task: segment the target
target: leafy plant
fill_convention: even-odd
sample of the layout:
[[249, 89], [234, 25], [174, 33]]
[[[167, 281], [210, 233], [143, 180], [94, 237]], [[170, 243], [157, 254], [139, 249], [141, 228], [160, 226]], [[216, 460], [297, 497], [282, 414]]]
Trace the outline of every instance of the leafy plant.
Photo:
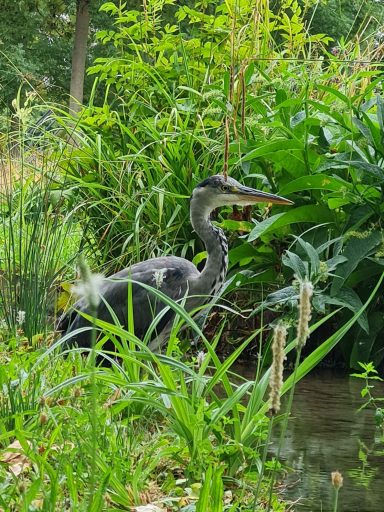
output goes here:
[[73, 211], [69, 209], [70, 197], [58, 184], [58, 174], [57, 161], [49, 159], [47, 143], [49, 137], [40, 136], [39, 140], [45, 150], [44, 154], [36, 148], [28, 149], [26, 132], [30, 124], [33, 108], [29, 99], [23, 106], [20, 95], [16, 103], [19, 132], [10, 135], [10, 139], [16, 143], [14, 152], [20, 156], [6, 155], [1, 170], [5, 178], [0, 193], [1, 239], [0, 262], [1, 274], [0, 289], [0, 310], [3, 322], [15, 335], [17, 330], [21, 330], [31, 342], [34, 335], [47, 332], [49, 314], [52, 322], [55, 314], [54, 302], [55, 286], [74, 256], [79, 245], [81, 231], [73, 217]]
[[[200, 7], [148, 1], [142, 10], [130, 10], [109, 2], [101, 8], [115, 20], [115, 29], [100, 32], [98, 39], [119, 49], [114, 58], [97, 59], [88, 72], [97, 76], [91, 100], [77, 122], [61, 112], [59, 121], [76, 145], [68, 147], [60, 161], [64, 189], [83, 197], [77, 208], [88, 228], [86, 235], [87, 248], [107, 273], [139, 260], [173, 251], [201, 263], [205, 256], [200, 243], [189, 230], [187, 197], [194, 185], [209, 173], [230, 172], [234, 177], [292, 198], [296, 205], [288, 210], [224, 211], [216, 221], [232, 234], [229, 282], [225, 292], [230, 301], [234, 293], [244, 309], [260, 310], [260, 296], [278, 289], [283, 280], [299, 270], [301, 278], [307, 271], [314, 282], [321, 282], [314, 302], [319, 315], [342, 305], [341, 323], [360, 307], [381, 271], [382, 157], [381, 137], [383, 104], [379, 92], [381, 84], [376, 68], [354, 66], [355, 46], [346, 44], [343, 57], [350, 65], [340, 63], [338, 57], [325, 49], [330, 39], [323, 35], [308, 35], [304, 12], [297, 2], [284, 2], [276, 13], [263, 4], [258, 12], [247, 2], [205, 3]], [[361, 318], [351, 337], [366, 336], [365, 351], [380, 362], [377, 341], [382, 330], [377, 312], [383, 308], [379, 302]], [[343, 343], [343, 356], [352, 367], [361, 359], [357, 341]], [[297, 241], [282, 258], [291, 236]], [[326, 55], [326, 61], [315, 58], [309, 62], [299, 59]], [[96, 101], [100, 93], [105, 95], [101, 105]], [[375, 336], [367, 336], [371, 325]], [[363, 280], [369, 273], [369, 285]]]
[[[381, 225], [382, 207], [383, 163], [379, 137], [383, 106], [381, 97], [372, 95], [372, 88], [368, 87], [364, 96], [358, 95], [351, 99], [330, 86], [318, 86], [319, 91], [325, 90], [327, 94], [322, 101], [306, 100], [300, 115], [292, 109], [296, 100], [286, 100], [287, 119], [281, 117], [281, 107], [277, 107], [274, 118], [276, 126], [285, 127], [276, 140], [269, 142], [262, 136], [260, 141], [243, 142], [243, 153], [237, 161], [240, 166], [244, 160], [267, 169], [270, 164], [274, 165], [274, 174], [266, 174], [270, 182], [280, 182], [280, 192], [297, 200], [297, 207], [262, 220], [251, 229], [247, 238], [248, 242], [260, 244], [258, 250], [247, 248], [248, 265], [252, 270], [252, 264], [261, 252], [267, 252], [275, 240], [287, 236], [289, 227], [296, 242], [282, 257], [283, 264], [299, 277], [309, 276], [313, 282], [320, 283], [322, 290], [317, 292], [314, 304], [319, 313], [324, 313], [326, 304], [340, 305], [352, 311], [357, 311], [376, 282], [376, 276], [382, 272], [381, 252], [383, 237]], [[354, 328], [351, 343], [344, 342], [343, 351], [349, 365], [355, 367], [361, 357], [373, 358], [379, 365], [383, 355], [376, 340], [382, 328], [379, 318], [382, 305], [380, 300], [359, 320], [359, 326]], [[297, 294], [293, 286], [267, 298], [267, 305], [288, 303]], [[326, 104], [332, 95], [342, 104], [339, 111]], [[264, 125], [269, 126], [270, 119], [265, 117]], [[343, 312], [341, 322], [345, 321], [347, 313]]]
[[365, 384], [361, 391], [361, 397], [365, 399], [366, 401], [360, 409], [368, 407], [373, 406], [375, 410], [375, 423], [378, 428], [384, 428], [384, 409], [380, 406], [384, 399], [384, 398], [376, 397], [373, 395], [374, 385], [375, 382], [383, 382], [383, 379], [379, 375], [372, 362], [368, 363], [358, 363], [361, 369], [361, 373], [354, 373], [350, 376], [357, 378], [365, 380]]

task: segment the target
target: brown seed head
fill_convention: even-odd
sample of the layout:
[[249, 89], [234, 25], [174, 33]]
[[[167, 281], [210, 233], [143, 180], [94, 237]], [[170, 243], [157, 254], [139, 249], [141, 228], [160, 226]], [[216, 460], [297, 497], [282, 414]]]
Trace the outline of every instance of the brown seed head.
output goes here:
[[334, 471], [336, 472], [332, 472], [331, 475], [332, 484], [335, 489], [339, 489], [343, 484], [343, 477], [339, 471]]
[[39, 420], [40, 425], [45, 425], [48, 421], [48, 415], [46, 413], [42, 412], [40, 415]]
[[283, 382], [284, 361], [286, 358], [284, 351], [287, 333], [286, 327], [280, 323], [274, 328], [274, 332], [272, 346], [273, 359], [271, 367], [269, 384], [270, 388], [270, 411], [272, 415], [276, 415], [280, 409], [280, 395]]
[[27, 486], [25, 482], [26, 481], [20, 481], [18, 485], [18, 489], [21, 494], [24, 494], [26, 492]]
[[42, 407], [46, 406], [49, 407], [52, 405], [53, 401], [52, 397], [41, 396], [39, 401], [39, 405]]
[[297, 348], [303, 348], [310, 334], [309, 328], [309, 324], [311, 317], [311, 298], [313, 294], [313, 286], [311, 282], [306, 279], [300, 283], [299, 313], [299, 318], [297, 330]]
[[78, 386], [75, 386], [72, 391], [73, 396], [77, 398], [81, 396], [82, 394], [82, 388]]

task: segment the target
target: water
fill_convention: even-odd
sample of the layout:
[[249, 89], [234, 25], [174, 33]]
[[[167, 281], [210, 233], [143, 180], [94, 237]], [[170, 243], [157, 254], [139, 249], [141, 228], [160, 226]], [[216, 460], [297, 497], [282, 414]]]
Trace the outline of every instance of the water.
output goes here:
[[[344, 478], [344, 484], [339, 493], [339, 512], [384, 512], [384, 448], [383, 439], [380, 440], [374, 424], [374, 412], [371, 408], [356, 412], [363, 402], [360, 393], [364, 381], [327, 372], [310, 374], [296, 386], [292, 415], [287, 431], [285, 445], [280, 458], [285, 464], [294, 470], [287, 477], [284, 482], [286, 486], [283, 495], [286, 500], [296, 502], [292, 509], [298, 512], [332, 511], [332, 500], [331, 471], [339, 470]], [[384, 397], [384, 386], [378, 383], [375, 387], [377, 396]]]

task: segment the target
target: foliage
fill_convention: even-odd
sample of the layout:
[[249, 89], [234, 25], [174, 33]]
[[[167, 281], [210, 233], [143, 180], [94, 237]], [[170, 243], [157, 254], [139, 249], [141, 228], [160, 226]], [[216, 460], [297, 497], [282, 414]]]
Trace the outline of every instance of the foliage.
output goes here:
[[[1, 137], [2, 160], [10, 173], [1, 191], [1, 302], [0, 363], [0, 401], [0, 508], [29, 509], [122, 510], [153, 502], [175, 510], [234, 510], [267, 506], [280, 511], [285, 506], [269, 496], [279, 463], [267, 456], [273, 422], [266, 414], [270, 406], [265, 396], [270, 372], [268, 334], [262, 326], [247, 333], [223, 363], [217, 354], [228, 317], [284, 318], [291, 326], [286, 354], [297, 348], [293, 329], [297, 316], [298, 281], [309, 279], [314, 283], [312, 340], [302, 361], [297, 350], [295, 368], [282, 387], [292, 404], [294, 385], [337, 348], [351, 367], [362, 361], [368, 400], [374, 369], [370, 361], [381, 364], [383, 264], [382, 212], [384, 107], [379, 65], [365, 66], [361, 60], [378, 59], [381, 49], [372, 42], [340, 41], [338, 56], [328, 52], [329, 36], [309, 32], [306, 6], [287, 0], [276, 13], [266, 3], [202, 1], [180, 4], [172, 0], [147, 0], [141, 10], [108, 2], [102, 7], [114, 23], [99, 34], [97, 39], [116, 51], [112, 57], [97, 59], [88, 72], [96, 78], [90, 99], [80, 118], [73, 118], [56, 105], [43, 105], [48, 112], [41, 123], [33, 123], [42, 105], [33, 106], [34, 96], [17, 97], [11, 122], [16, 131]], [[187, 199], [193, 186], [208, 175], [224, 171], [245, 182], [292, 198], [296, 205], [290, 209], [224, 210], [214, 220], [231, 235], [230, 272], [225, 292], [225, 317], [209, 340], [182, 306], [152, 290], [178, 314], [165, 353], [155, 354], [147, 349], [151, 328], [143, 341], [119, 325], [93, 320], [100, 339], [87, 355], [67, 346], [69, 334], [56, 341], [48, 332], [57, 284], [73, 276], [73, 260], [79, 252], [87, 253], [93, 266], [108, 272], [144, 258], [172, 252], [202, 262], [206, 253], [190, 231]], [[256, 347], [255, 377], [247, 380], [234, 373], [234, 362], [251, 346]], [[202, 351], [183, 351], [193, 336], [200, 339]], [[153, 319], [152, 331], [161, 317]], [[283, 419], [282, 438], [288, 415]]]
[[361, 391], [361, 397], [367, 400], [361, 408], [372, 406], [375, 410], [375, 423], [377, 427], [382, 429], [384, 434], [384, 410], [381, 406], [381, 402], [383, 402], [384, 398], [376, 397], [373, 395], [374, 385], [375, 382], [382, 382], [384, 381], [379, 375], [372, 362], [367, 363], [359, 363], [361, 373], [350, 374], [356, 378], [362, 379], [365, 381], [365, 385]]
[[[180, 193], [186, 196], [208, 168], [214, 173], [223, 170], [223, 147], [226, 137], [223, 127], [227, 119], [235, 137], [247, 125], [255, 126], [256, 114], [243, 93], [249, 91], [250, 102], [265, 87], [266, 97], [272, 97], [268, 89], [274, 87], [272, 78], [266, 77], [265, 84], [257, 82], [258, 73], [267, 67], [268, 59], [281, 54], [268, 41], [273, 41], [273, 32], [291, 34], [290, 19], [283, 15], [279, 17], [263, 7], [265, 16], [271, 18], [271, 32], [260, 22], [248, 23], [253, 10], [248, 2], [239, 3], [236, 14], [227, 3], [216, 7], [216, 17], [211, 14], [214, 4], [209, 4], [209, 15], [182, 5], [176, 11], [176, 19], [190, 26], [200, 37], [190, 37], [175, 25], [163, 27], [161, 9], [165, 4], [148, 2], [147, 11], [125, 11], [109, 2], [102, 8], [115, 16], [117, 30], [100, 32], [99, 38], [107, 43], [113, 42], [122, 56], [112, 59], [97, 59], [89, 73], [98, 73], [99, 81], [107, 83], [105, 102], [100, 108], [93, 103], [86, 109], [78, 126], [83, 149], [70, 155], [70, 172], [89, 201], [87, 205], [98, 238], [102, 237], [106, 260], [115, 257], [133, 260], [127, 245], [143, 223], [149, 230], [149, 242], [140, 245], [147, 251], [133, 257], [156, 255], [157, 247], [164, 234], [175, 233], [171, 244], [166, 240], [161, 249], [165, 253], [169, 245], [191, 256], [196, 242], [186, 245], [187, 233], [182, 222], [187, 213], [186, 204], [177, 204]], [[305, 27], [301, 21], [300, 29], [287, 39], [281, 53], [304, 51], [306, 40]], [[139, 205], [141, 195], [146, 194], [140, 208], [127, 211], [125, 198], [116, 196], [116, 189], [128, 191], [133, 204]], [[248, 60], [254, 61], [255, 43], [260, 48], [265, 47], [265, 60], [246, 66]], [[105, 161], [106, 173], [94, 172], [96, 155], [100, 153]], [[233, 222], [223, 225], [235, 231], [248, 225]], [[327, 40], [324, 36], [312, 36], [311, 43], [315, 45]], [[237, 62], [244, 62], [234, 75], [234, 67]], [[111, 208], [110, 201], [112, 189], [116, 198]], [[160, 184], [162, 190], [147, 191]], [[301, 8], [295, 6], [298, 21]], [[95, 130], [99, 136], [95, 145]], [[239, 174], [240, 168], [232, 172]]]
[[380, 2], [373, 0], [367, 1], [362, 3], [358, 1], [334, 0], [327, 0], [324, 2], [315, 3], [307, 9], [306, 18], [311, 20], [311, 30], [316, 31], [321, 30], [328, 34], [336, 41], [342, 41], [348, 39], [358, 33], [358, 37], [367, 40], [367, 35], [372, 36], [372, 32], [376, 33], [380, 31], [381, 21], [383, 17], [383, 7]]
[[[72, 118], [53, 105], [59, 135], [50, 147], [62, 173], [61, 184], [68, 205], [77, 200], [76, 217], [82, 219], [84, 246], [91, 258], [108, 273], [136, 261], [171, 252], [202, 262], [204, 254], [200, 241], [190, 236], [187, 197], [194, 185], [209, 173], [219, 173], [229, 165], [232, 176], [293, 198], [296, 207], [250, 212], [223, 211], [216, 221], [231, 234], [230, 274], [225, 293], [230, 300], [236, 294], [244, 308], [252, 308], [255, 314], [264, 307], [243, 289], [259, 291], [267, 283], [266, 292], [274, 291], [283, 281], [306, 275], [318, 284], [314, 306], [320, 316], [337, 306], [345, 308], [340, 317], [343, 323], [361, 307], [381, 270], [382, 156], [381, 137], [383, 103], [380, 96], [381, 83], [374, 67], [367, 69], [355, 61], [356, 42], [345, 43], [343, 65], [324, 48], [330, 42], [326, 35], [308, 35], [304, 12], [296, 2], [286, 2], [277, 13], [261, 5], [262, 23], [248, 2], [219, 4], [209, 2], [201, 9], [169, 2], [147, 2], [145, 10], [130, 10], [109, 2], [101, 8], [115, 20], [115, 29], [100, 32], [97, 39], [116, 48], [116, 58], [97, 59], [89, 73], [98, 75], [90, 102], [79, 121]], [[360, 319], [350, 342], [343, 342], [342, 355], [353, 368], [364, 356], [379, 365], [383, 355], [378, 349], [382, 328], [382, 304], [379, 299]], [[295, 284], [267, 297], [265, 306], [295, 317]], [[317, 57], [327, 55], [327, 64], [320, 61], [301, 62], [299, 58]], [[378, 51], [367, 45], [364, 51], [367, 59]], [[97, 98], [101, 93], [105, 96], [101, 106]], [[294, 56], [292, 60], [279, 59]]]
[[383, 457], [383, 452], [381, 448], [384, 441], [384, 408], [383, 406], [384, 398], [382, 394], [378, 394], [378, 384], [382, 383], [383, 379], [379, 375], [377, 370], [372, 362], [366, 363], [359, 362], [359, 367], [360, 373], [351, 374], [352, 377], [365, 381], [361, 391], [361, 397], [364, 401], [363, 405], [359, 408], [358, 412], [366, 408], [372, 411], [372, 422], [375, 426], [374, 437], [372, 444], [370, 445], [360, 441], [359, 458], [361, 462], [361, 470], [356, 472], [355, 478], [360, 478], [363, 483], [371, 457]]
[[[334, 306], [346, 308], [340, 315], [342, 323], [361, 307], [381, 271], [383, 154], [381, 139], [383, 102], [377, 67], [368, 68], [354, 59], [358, 51], [363, 59], [375, 58], [379, 49], [369, 45], [359, 47], [355, 40], [344, 43], [343, 62], [325, 50], [330, 40], [326, 35], [308, 35], [304, 12], [296, 2], [285, 2], [277, 14], [262, 5], [259, 19], [248, 2], [217, 4], [208, 2], [201, 11], [190, 5], [176, 6], [171, 2], [147, 2], [146, 9], [128, 11], [109, 2], [101, 8], [115, 18], [115, 29], [99, 33], [100, 40], [117, 48], [116, 58], [98, 59], [88, 72], [96, 75], [95, 92], [105, 84], [105, 101], [100, 107], [92, 100], [76, 127], [77, 146], [62, 163], [65, 173], [82, 196], [92, 232], [92, 251], [111, 271], [138, 260], [172, 251], [200, 262], [204, 257], [200, 241], [190, 237], [189, 225], [183, 222], [188, 213], [188, 204], [184, 199], [196, 183], [209, 173], [219, 173], [229, 165], [233, 176], [295, 199], [295, 208], [258, 211], [254, 219], [250, 213], [223, 211], [218, 219], [219, 225], [228, 231], [245, 235], [232, 241], [230, 253], [230, 274], [226, 292], [229, 299], [246, 288], [258, 291], [267, 282], [267, 293], [285, 280], [306, 275], [319, 284], [315, 299], [316, 312], [322, 316]], [[343, 356], [353, 368], [363, 356], [379, 364], [383, 355], [378, 349], [383, 326], [380, 320], [383, 305], [380, 300], [360, 320], [352, 335], [353, 340], [342, 345]], [[267, 298], [266, 305], [295, 316], [295, 284]], [[248, 293], [245, 300], [257, 313], [263, 306]], [[175, 11], [173, 24], [165, 9], [170, 5]], [[326, 64], [318, 57], [326, 55]]]
[[[376, 283], [376, 276], [382, 272], [382, 254], [383, 234], [381, 224], [382, 209], [383, 163], [383, 150], [381, 143], [383, 101], [380, 95], [370, 97], [370, 87], [366, 93], [370, 98], [358, 96], [350, 98], [333, 89], [327, 88], [327, 93], [337, 96], [345, 106], [345, 112], [335, 111], [323, 102], [310, 100], [307, 112], [301, 111], [302, 123], [309, 122], [311, 143], [307, 148], [303, 142], [297, 141], [296, 128], [292, 131], [292, 139], [281, 138], [280, 147], [294, 142], [296, 151], [292, 157], [285, 152], [284, 168], [280, 177], [281, 193], [297, 199], [298, 208], [271, 217], [256, 226], [250, 234], [248, 240], [263, 239], [267, 241], [293, 223], [300, 222], [301, 233], [294, 243], [294, 251], [288, 250], [283, 257], [283, 264], [299, 277], [309, 276], [313, 282], [322, 284], [323, 292], [317, 294], [314, 306], [321, 313], [326, 312], [326, 304], [341, 305], [353, 311], [359, 309], [368, 289]], [[376, 365], [381, 363], [383, 355], [379, 349], [383, 325], [379, 320], [383, 306], [380, 299], [366, 316], [362, 317], [353, 335], [353, 341], [346, 353], [350, 354], [349, 364], [354, 368], [363, 357], [366, 362], [373, 356], [377, 358]], [[271, 304], [294, 299], [297, 292], [291, 286], [266, 300]], [[265, 158], [277, 165], [280, 158], [276, 153], [268, 153]], [[259, 149], [253, 150], [253, 141], [250, 149], [243, 158], [258, 157]], [[309, 174], [305, 167], [305, 161], [312, 161]], [[316, 223], [316, 229], [310, 228], [310, 223]], [[302, 176], [296, 177], [299, 173], [300, 165]]]
[[[0, 256], [1, 279], [0, 284], [0, 310], [2, 327], [6, 326], [14, 333], [23, 332], [30, 341], [45, 333], [52, 326], [56, 312], [55, 307], [55, 286], [78, 250], [81, 231], [69, 208], [70, 198], [61, 188], [58, 182], [58, 171], [57, 162], [49, 158], [47, 153], [26, 146], [26, 132], [33, 109], [28, 98], [26, 104], [20, 104], [20, 95], [15, 103], [16, 112], [14, 124], [18, 123], [19, 130], [15, 137], [7, 141], [14, 146], [11, 154], [5, 155], [1, 163], [0, 214], [1, 222], [0, 239], [1, 243]], [[40, 136], [39, 141], [44, 150], [45, 142], [50, 136], [47, 132], [46, 137]], [[21, 158], [15, 157], [20, 150]]]
[[[102, 330], [103, 335], [88, 357], [80, 357], [78, 349], [66, 349], [66, 358], [58, 348], [66, 347], [70, 335], [66, 335], [48, 348], [35, 349], [26, 343], [14, 352], [7, 370], [0, 368], [1, 399], [0, 404], [0, 418], [2, 458], [2, 501], [16, 506], [32, 502], [48, 509], [68, 507], [82, 509], [102, 510], [105, 503], [118, 510], [149, 502], [163, 503], [171, 510], [180, 510], [183, 505], [196, 506], [196, 510], [234, 510], [238, 507], [261, 503], [268, 487], [263, 483], [261, 495], [253, 495], [260, 468], [261, 453], [267, 442], [268, 419], [265, 415], [270, 405], [265, 397], [269, 371], [263, 372], [261, 365], [256, 366], [254, 380], [247, 380], [232, 373], [232, 368], [239, 355], [259, 332], [255, 332], [222, 363], [216, 355], [216, 348], [222, 333], [220, 329], [212, 343], [207, 340], [191, 317], [180, 306], [153, 289], [178, 315], [164, 354], [153, 354], [145, 343], [117, 325], [95, 320], [95, 327]], [[285, 393], [326, 354], [359, 317], [367, 302], [349, 323], [306, 358], [283, 387]], [[185, 322], [200, 335], [205, 349], [197, 357], [185, 358], [180, 353], [179, 332]], [[110, 362], [110, 366], [94, 367], [95, 354]], [[276, 465], [265, 462], [264, 472], [268, 478]], [[113, 341], [115, 351], [103, 351], [103, 344]], [[296, 348], [296, 339], [286, 347], [286, 354]], [[283, 510], [283, 506], [274, 499], [273, 510]], [[324, 319], [311, 327], [312, 333], [322, 325]], [[203, 508], [208, 500], [216, 504], [214, 508]], [[16, 486], [15, 477], [24, 484]], [[99, 483], [92, 489], [91, 481]], [[368, 302], [375, 296], [377, 286]]]
[[[65, 101], [69, 92], [71, 72], [71, 59], [76, 11], [76, 4], [75, 0], [67, 2], [60, 0], [21, 0], [17, 2], [6, 0], [0, 0], [0, 7], [2, 15], [0, 21], [0, 73], [1, 77], [0, 88], [0, 111], [12, 112], [12, 102], [16, 95], [21, 83], [25, 84], [25, 90], [34, 89], [42, 100], [57, 101]], [[100, 27], [108, 27], [108, 17], [98, 11], [101, 4], [101, 0], [93, 0], [90, 4], [92, 19], [91, 32], [92, 36]], [[94, 57], [108, 54], [109, 48], [96, 44], [92, 44], [87, 55], [90, 63]], [[87, 99], [92, 86], [91, 80], [86, 81], [86, 95]]]
[[[20, 76], [35, 87], [37, 91], [43, 94], [46, 87], [51, 88], [52, 98], [56, 98], [55, 92], [56, 88], [62, 87], [70, 76], [69, 58], [71, 51], [71, 26], [68, 22], [69, 18], [73, 13], [70, 8], [67, 12], [64, 2], [39, 1], [37, 7], [35, 2], [24, 0], [16, 3], [3, 0], [0, 4], [2, 14], [0, 56], [1, 74], [4, 79], [1, 90], [2, 110], [5, 106], [9, 108], [20, 84]], [[36, 27], [44, 28], [36, 34]]]
[[[223, 473], [230, 470], [229, 460], [248, 461], [242, 470], [234, 465], [232, 471], [240, 474], [250, 463], [249, 480], [254, 482], [255, 474], [251, 467], [264, 437], [265, 418], [250, 416], [249, 443], [255, 443], [254, 448], [241, 444], [239, 419], [246, 409], [238, 401], [252, 388], [253, 382], [231, 383], [228, 372], [236, 358], [236, 353], [225, 363], [220, 363], [214, 351], [219, 335], [212, 346], [205, 340], [208, 352], [203, 360], [182, 361], [177, 354], [177, 329], [173, 334], [167, 355], [155, 355], [130, 333], [123, 332], [116, 326], [103, 326], [107, 336], [121, 335], [121, 344], [116, 346], [120, 362], [114, 361], [111, 368], [94, 369], [90, 358], [82, 360], [73, 350], [66, 360], [54, 350], [57, 346], [44, 351], [15, 353], [8, 372], [0, 372], [2, 388], [0, 425], [5, 435], [2, 439], [5, 454], [14, 434], [27, 459], [22, 477], [28, 495], [23, 494], [13, 483], [12, 472], [17, 469], [15, 463], [1, 468], [3, 475], [2, 499], [9, 503], [22, 504], [28, 499], [39, 500], [46, 507], [83, 507], [90, 502], [96, 511], [102, 509], [100, 499], [119, 509], [161, 499], [171, 510], [179, 510], [179, 505], [198, 502], [200, 509], [208, 498], [216, 500], [216, 510], [222, 510], [224, 486]], [[252, 496], [246, 482], [231, 478], [232, 491], [228, 503], [228, 509]], [[93, 469], [98, 482], [102, 482], [96, 494], [90, 496], [89, 480], [92, 476], [92, 446], [96, 442], [97, 464]], [[224, 386], [225, 396], [218, 396], [216, 389], [219, 384]], [[218, 484], [211, 490], [206, 485], [212, 479]], [[92, 374], [96, 379], [95, 395], [91, 387]], [[97, 420], [93, 429], [91, 416]], [[183, 317], [189, 322], [194, 322], [183, 313]]]

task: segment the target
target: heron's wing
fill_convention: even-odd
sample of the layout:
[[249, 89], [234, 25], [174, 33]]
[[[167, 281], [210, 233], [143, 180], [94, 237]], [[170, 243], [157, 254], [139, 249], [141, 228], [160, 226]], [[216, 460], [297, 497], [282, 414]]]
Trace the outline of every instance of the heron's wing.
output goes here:
[[[135, 334], [139, 337], [143, 337], [157, 314], [167, 306], [157, 296], [142, 287], [139, 282], [160, 290], [174, 301], [184, 298], [188, 292], [189, 282], [197, 277], [199, 273], [193, 264], [181, 258], [173, 257], [165, 257], [150, 260], [137, 264], [116, 274], [105, 280], [101, 287], [100, 293], [103, 298], [99, 305], [97, 314], [98, 318], [110, 322], [114, 322], [109, 309], [111, 307], [122, 326], [127, 327], [127, 322], [129, 307], [133, 307]], [[89, 326], [89, 322], [75, 311], [71, 319], [72, 321], [67, 330], [68, 333], [82, 326]], [[168, 311], [157, 324], [155, 335], [159, 334], [172, 319], [174, 315], [172, 311]], [[85, 332], [72, 341], [82, 346], [89, 346], [91, 342], [90, 333]], [[74, 310], [82, 311], [89, 314], [89, 309], [83, 299], [74, 304]], [[133, 281], [131, 287], [132, 305], [128, 304], [130, 294], [128, 280]]]
[[[132, 279], [132, 303], [134, 316], [135, 332], [139, 337], [143, 337], [151, 324], [154, 317], [166, 306], [154, 293], [147, 290], [138, 283], [144, 284], [159, 290], [173, 300], [176, 301], [184, 298], [188, 292], [189, 281], [195, 279], [199, 274], [195, 266], [182, 258], [168, 257], [148, 260], [116, 274], [110, 278], [102, 295], [115, 312], [119, 311], [118, 318], [125, 327], [127, 323], [129, 285], [123, 279]], [[156, 329], [159, 333], [173, 316], [173, 312], [169, 311], [160, 321]]]

